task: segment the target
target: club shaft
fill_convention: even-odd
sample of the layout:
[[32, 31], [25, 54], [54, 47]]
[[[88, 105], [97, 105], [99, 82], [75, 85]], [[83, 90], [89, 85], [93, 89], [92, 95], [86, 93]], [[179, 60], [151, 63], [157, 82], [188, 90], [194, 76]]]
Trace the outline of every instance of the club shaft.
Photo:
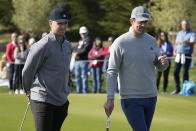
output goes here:
[[27, 114], [29, 107], [30, 103], [29, 105], [28, 103], [27, 108], [25, 112], [24, 117], [22, 123], [20, 127], [20, 130], [18, 131], [21, 131], [23, 124]]

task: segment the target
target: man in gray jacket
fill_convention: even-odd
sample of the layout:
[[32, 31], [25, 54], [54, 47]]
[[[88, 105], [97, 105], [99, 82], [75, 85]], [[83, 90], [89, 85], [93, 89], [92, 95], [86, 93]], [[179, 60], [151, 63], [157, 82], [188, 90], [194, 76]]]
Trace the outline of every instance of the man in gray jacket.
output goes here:
[[34, 117], [35, 125], [37, 131], [60, 131], [63, 122], [67, 115], [69, 102], [67, 98], [70, 91], [68, 87], [69, 72], [69, 68], [72, 51], [72, 47], [70, 43], [66, 39], [65, 34], [68, 24], [68, 17], [65, 9], [61, 8], [57, 8], [52, 10], [50, 14], [50, 18], [49, 23], [51, 30], [51, 32], [44, 37], [39, 41], [33, 45], [30, 49], [22, 74], [23, 82], [23, 86], [28, 97], [29, 97], [31, 109]]
[[130, 22], [132, 26], [128, 32], [122, 35], [115, 40], [111, 47], [110, 53], [109, 64], [107, 72], [107, 100], [104, 106], [106, 114], [109, 117], [111, 114], [114, 107], [114, 96], [117, 84], [117, 76], [119, 76], [118, 81], [118, 85], [120, 89], [121, 106], [128, 121], [134, 131], [149, 131], [150, 127], [156, 104], [157, 96], [156, 78], [155, 71], [155, 67], [160, 71], [165, 70], [168, 66], [168, 61], [166, 56], [160, 56], [159, 49], [155, 38], [146, 33], [145, 32], [148, 24], [149, 18], [149, 13], [147, 9], [143, 6], [139, 6], [134, 8], [131, 14]]

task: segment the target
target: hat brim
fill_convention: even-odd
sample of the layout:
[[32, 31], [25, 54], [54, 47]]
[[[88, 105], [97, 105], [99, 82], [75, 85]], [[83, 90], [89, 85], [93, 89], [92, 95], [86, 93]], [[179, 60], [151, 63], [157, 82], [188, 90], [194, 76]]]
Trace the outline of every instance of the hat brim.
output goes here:
[[70, 22], [70, 20], [66, 19], [59, 19], [54, 21], [57, 21], [55, 22], [61, 23], [66, 22]]
[[140, 18], [135, 18], [136, 21], [150, 21], [150, 18], [142, 17]]

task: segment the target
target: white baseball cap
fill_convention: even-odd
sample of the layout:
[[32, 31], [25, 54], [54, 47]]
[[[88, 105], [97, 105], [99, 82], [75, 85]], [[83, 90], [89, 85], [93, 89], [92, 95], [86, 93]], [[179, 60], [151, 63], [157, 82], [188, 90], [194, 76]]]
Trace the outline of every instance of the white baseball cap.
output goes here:
[[86, 33], [88, 33], [88, 29], [84, 26], [82, 26], [81, 28], [80, 26], [79, 34]]

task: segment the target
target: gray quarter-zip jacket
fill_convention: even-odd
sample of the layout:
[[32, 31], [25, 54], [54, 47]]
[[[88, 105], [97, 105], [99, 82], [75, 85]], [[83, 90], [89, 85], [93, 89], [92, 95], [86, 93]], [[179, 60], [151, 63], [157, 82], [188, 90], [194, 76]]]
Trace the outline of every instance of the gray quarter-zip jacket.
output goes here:
[[107, 98], [110, 99], [114, 99], [114, 94], [117, 87], [117, 76], [119, 76], [118, 79], [118, 85], [120, 89], [120, 95], [121, 99], [134, 98], [145, 98], [157, 96], [156, 78], [155, 71], [155, 67], [160, 71], [162, 71], [166, 69], [166, 67], [162, 66], [161, 62], [157, 60], [160, 55], [159, 49], [155, 38], [146, 33], [143, 34], [143, 36], [138, 37], [133, 34], [131, 29], [130, 31], [122, 35], [115, 40], [111, 47], [110, 54], [109, 63], [107, 71]]
[[51, 32], [39, 41], [31, 46], [27, 59], [24, 66], [22, 74], [23, 86], [26, 92], [29, 91], [31, 92], [31, 99], [52, 104], [58, 106], [62, 105], [67, 101], [67, 97], [70, 91], [69, 86], [68, 88], [69, 73], [69, 69], [72, 51], [72, 47], [70, 43], [66, 40], [65, 39], [62, 43], [57, 41], [55, 35]]

